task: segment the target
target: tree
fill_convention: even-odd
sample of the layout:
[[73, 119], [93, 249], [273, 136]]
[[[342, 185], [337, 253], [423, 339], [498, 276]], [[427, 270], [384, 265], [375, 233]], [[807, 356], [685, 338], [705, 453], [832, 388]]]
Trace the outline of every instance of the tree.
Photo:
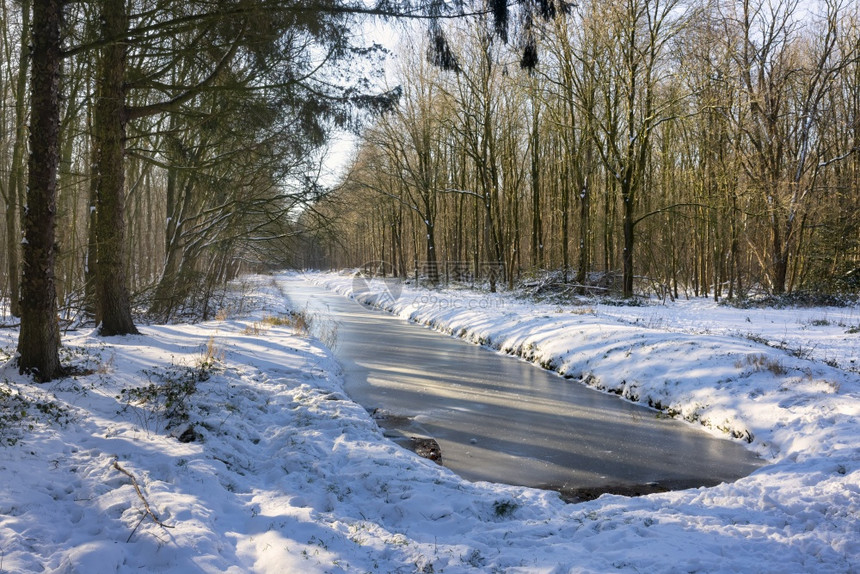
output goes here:
[[814, 192], [813, 184], [822, 165], [824, 147], [817, 144], [821, 105], [827, 94], [833, 90], [841, 72], [855, 56], [839, 52], [840, 18], [844, 6], [837, 0], [826, 0], [825, 10], [809, 43], [799, 37], [796, 0], [787, 0], [767, 4], [744, 0], [740, 13], [732, 20], [738, 23], [743, 47], [736, 52], [742, 83], [740, 87], [747, 107], [743, 123], [738, 126], [752, 152], [745, 155], [747, 170], [765, 203], [770, 232], [769, 275], [772, 292], [779, 295], [790, 289], [790, 271], [803, 230], [809, 202]]
[[[557, 18], [548, 41], [548, 49], [553, 57], [552, 66], [544, 73], [548, 83], [553, 87], [556, 105], [549, 108], [555, 116], [563, 146], [563, 169], [571, 182], [563, 185], [562, 202], [566, 209], [572, 187], [579, 204], [579, 251], [575, 281], [582, 286], [591, 267], [592, 234], [591, 223], [591, 207], [595, 174], [594, 151], [599, 142], [594, 126], [599, 111], [597, 105], [597, 92], [598, 67], [602, 65], [601, 57], [608, 48], [600, 45], [597, 27], [593, 26], [586, 9], [581, 12], [575, 11], [563, 18]], [[567, 251], [567, 225], [563, 223], [563, 279], [567, 282], [569, 259]]]
[[[345, 121], [345, 107], [351, 102], [372, 106], [380, 102], [361, 93], [314, 78], [322, 68], [349, 55], [349, 36], [343, 22], [352, 15], [374, 11], [342, 0], [318, 0], [308, 6], [274, 0], [201, 2], [158, 5], [133, 25], [123, 0], [101, 0], [100, 60], [96, 77], [97, 102], [94, 112], [93, 138], [96, 159], [94, 243], [96, 247], [95, 275], [96, 319], [104, 336], [136, 333], [132, 317], [126, 275], [124, 181], [125, 144], [129, 123], [151, 116], [180, 113], [182, 106], [206, 91], [223, 91], [224, 95], [261, 92], [278, 99], [279, 104], [297, 112], [293, 118], [302, 133], [294, 134], [318, 145], [324, 141], [324, 125], [327, 120]], [[143, 92], [134, 98], [145, 102], [136, 106], [130, 99], [130, 91]], [[137, 67], [128, 66], [129, 50], [133, 48]], [[176, 75], [177, 67], [194, 73]], [[220, 80], [233, 73], [228, 84]], [[172, 45], [180, 37], [179, 47]]]
[[61, 0], [34, 0], [32, 24], [30, 155], [28, 165], [27, 203], [23, 220], [24, 241], [23, 252], [23, 271], [21, 289], [21, 325], [18, 346], [18, 364], [21, 372], [31, 372], [37, 381], [50, 381], [63, 373], [58, 352], [60, 339], [54, 278], [56, 191], [59, 155], [60, 89], [60, 68], [62, 56], [60, 33], [63, 4]]
[[[435, 285], [439, 280], [436, 221], [438, 212], [438, 195], [442, 174], [442, 142], [439, 137], [445, 99], [434, 77], [434, 69], [420, 60], [407, 59], [405, 64], [414, 72], [410, 81], [405, 83], [400, 109], [380, 119], [376, 128], [367, 132], [366, 137], [377, 151], [365, 160], [372, 161], [377, 173], [361, 172], [361, 186], [383, 194], [410, 210], [423, 224], [424, 245], [425, 249], [423, 259], [430, 282]], [[402, 184], [395, 194], [380, 185], [378, 173], [395, 176]]]
[[102, 335], [121, 335], [137, 333], [131, 314], [125, 266], [125, 161], [126, 125], [130, 114], [126, 102], [126, 65], [128, 44], [126, 40], [129, 24], [125, 0], [102, 0], [100, 17], [103, 46], [100, 50], [97, 68], [96, 102], [93, 117], [95, 211], [94, 232], [96, 251], [95, 272], [96, 320]]
[[602, 36], [608, 47], [611, 57], [604, 75], [598, 79], [606, 105], [602, 116], [594, 119], [605, 145], [600, 150], [604, 167], [617, 184], [622, 207], [622, 294], [625, 298], [633, 295], [635, 234], [639, 196], [646, 182], [646, 168], [651, 150], [654, 131], [668, 118], [664, 116], [665, 105], [658, 101], [658, 84], [661, 78], [661, 66], [667, 43], [674, 37], [683, 21], [677, 12], [680, 8], [678, 0], [624, 0], [626, 1], [597, 9], [591, 24], [608, 29]]
[[14, 316], [20, 316], [19, 264], [20, 258], [19, 214], [18, 207], [20, 199], [24, 199], [24, 182], [25, 176], [24, 153], [26, 145], [26, 133], [27, 73], [29, 56], [30, 32], [30, 0], [22, 0], [20, 11], [22, 15], [18, 67], [14, 96], [15, 100], [15, 124], [13, 149], [7, 187], [5, 188], [6, 212], [7, 270], [9, 285], [10, 312]]

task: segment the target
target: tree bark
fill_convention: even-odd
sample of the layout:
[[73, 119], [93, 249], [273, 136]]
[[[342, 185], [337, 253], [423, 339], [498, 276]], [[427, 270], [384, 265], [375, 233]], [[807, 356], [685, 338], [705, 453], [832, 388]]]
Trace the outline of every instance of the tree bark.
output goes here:
[[540, 114], [538, 98], [535, 94], [532, 103], [532, 125], [531, 158], [532, 224], [532, 231], [531, 235], [533, 268], [542, 269], [544, 265], [543, 227], [541, 205], [541, 168], [540, 129]]
[[[580, 285], [584, 285], [587, 279], [587, 274], [590, 268], [591, 254], [590, 226], [591, 194], [590, 186], [591, 178], [591, 152], [589, 147], [586, 152], [584, 161], [584, 165], [581, 169], [586, 172], [581, 179], [582, 187], [579, 194], [580, 204], [579, 231], [580, 236], [579, 247], [579, 256], [577, 269], [576, 282]], [[588, 146], [590, 145], [587, 141], [584, 145]]]
[[632, 191], [622, 192], [623, 214], [623, 224], [622, 277], [622, 297], [629, 298], [633, 296], [634, 262], [634, 256], [633, 254], [635, 241], [634, 228], [634, 219], [633, 196]]
[[30, 18], [31, 4], [30, 0], [21, 0], [22, 19], [19, 66], [15, 91], [16, 104], [15, 121], [15, 139], [10, 167], [6, 202], [7, 271], [9, 282], [10, 313], [16, 317], [20, 316], [20, 271], [19, 199], [24, 198], [23, 182], [25, 177], [23, 156], [25, 149], [26, 125], [26, 105], [27, 71], [30, 55]]
[[58, 352], [60, 343], [54, 271], [55, 253], [55, 226], [57, 179], [59, 158], [59, 126], [60, 118], [59, 89], [61, 54], [60, 30], [62, 15], [62, 0], [36, 0], [33, 5], [33, 36], [32, 40], [30, 152], [27, 196], [27, 206], [23, 220], [24, 241], [23, 252], [23, 272], [21, 286], [21, 325], [18, 344], [18, 363], [21, 373], [31, 373], [36, 381], [47, 382], [63, 374]]
[[99, 331], [102, 336], [137, 334], [131, 314], [125, 265], [125, 227], [124, 216], [125, 188], [124, 165], [126, 128], [128, 113], [125, 103], [125, 87], [124, 83], [127, 49], [125, 38], [129, 24], [124, 0], [102, 0], [102, 38], [108, 43], [102, 48], [97, 74], [97, 97], [94, 110], [93, 133], [96, 150], [95, 176], [96, 182], [96, 203], [95, 232], [97, 259], [95, 268], [96, 320], [100, 325]]

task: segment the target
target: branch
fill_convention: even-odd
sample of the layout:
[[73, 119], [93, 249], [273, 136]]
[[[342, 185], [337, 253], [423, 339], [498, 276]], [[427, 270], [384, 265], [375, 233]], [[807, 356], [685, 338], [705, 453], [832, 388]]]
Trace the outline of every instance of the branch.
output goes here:
[[[142, 501], [145, 508], [145, 512], [144, 516], [149, 515], [156, 524], [164, 528], [174, 528], [174, 526], [165, 524], [153, 513], [136, 480], [132, 474], [120, 466], [115, 459], [113, 467], [117, 470], [129, 477], [138, 496]], [[126, 542], [130, 541], [134, 533], [133, 530]]]
[[642, 221], [652, 216], [657, 215], [674, 210], [675, 208], [684, 207], [698, 207], [706, 209], [715, 209], [715, 207], [709, 205], [694, 203], [679, 203], [670, 205], [645, 214], [634, 220], [633, 224], [636, 225]]
[[444, 193], [459, 194], [466, 195], [470, 195], [480, 199], [486, 199], [484, 195], [478, 193], [473, 191], [449, 188], [450, 189], [442, 189], [437, 191]]
[[[131, 44], [146, 40], [175, 37], [180, 29], [188, 30], [199, 24], [216, 19], [236, 18], [259, 13], [259, 7], [243, 5], [233, 9], [191, 14], [130, 29], [119, 38], [103, 38], [69, 47], [61, 53], [64, 58], [98, 49], [118, 41], [126, 41]], [[489, 14], [489, 9], [430, 14], [421, 6], [406, 9], [364, 7], [355, 5], [323, 6], [311, 4], [302, 6], [281, 6], [272, 8], [272, 14], [290, 15], [300, 21], [312, 17], [341, 17], [349, 15], [412, 20], [452, 20], [461, 18]], [[131, 18], [139, 18], [141, 14], [132, 14]], [[158, 15], [155, 10], [152, 15]]]
[[163, 112], [175, 111], [181, 104], [193, 98], [217, 78], [221, 71], [225, 69], [236, 53], [248, 24], [245, 24], [230, 48], [217, 64], [215, 68], [209, 76], [195, 86], [169, 100], [144, 106], [127, 108], [128, 115], [128, 119], [136, 119], [152, 115]]
[[833, 163], [839, 162], [846, 159], [854, 153], [860, 151], [860, 146], [856, 146], [845, 153], [839, 156], [832, 158], [828, 160], [824, 160], [819, 163], [817, 167], [822, 168], [826, 167]]

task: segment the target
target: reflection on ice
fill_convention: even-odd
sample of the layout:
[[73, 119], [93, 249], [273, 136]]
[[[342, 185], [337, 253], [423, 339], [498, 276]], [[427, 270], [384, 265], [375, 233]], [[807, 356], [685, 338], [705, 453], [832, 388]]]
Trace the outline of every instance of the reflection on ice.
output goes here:
[[740, 444], [714, 437], [700, 429], [678, 421], [657, 417], [658, 412], [588, 388], [532, 365], [408, 323], [396, 317], [370, 309], [318, 287], [296, 282], [290, 296], [297, 308], [308, 306], [330, 314], [339, 326], [336, 354], [343, 366], [348, 394], [370, 410], [378, 408], [401, 417], [405, 434], [412, 432], [435, 439], [441, 447], [442, 463], [465, 478], [556, 489], [573, 499], [586, 498], [600, 492], [639, 493], [717, 484], [743, 477], [762, 465], [759, 459]]

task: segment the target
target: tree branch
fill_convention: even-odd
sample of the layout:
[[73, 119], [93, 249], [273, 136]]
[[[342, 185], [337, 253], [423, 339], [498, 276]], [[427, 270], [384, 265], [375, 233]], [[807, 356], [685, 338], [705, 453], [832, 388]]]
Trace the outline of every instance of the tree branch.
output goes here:
[[182, 104], [191, 99], [201, 92], [210, 84], [214, 81], [227, 66], [235, 55], [240, 45], [240, 41], [244, 35], [247, 25], [245, 24], [230, 48], [218, 63], [210, 75], [195, 86], [169, 100], [144, 106], [127, 108], [127, 115], [128, 119], [136, 119], [160, 113], [164, 113], [174, 111]]
[[[165, 524], [157, 517], [151, 509], [138, 484], [135, 477], [129, 472], [119, 465], [115, 459], [113, 466], [115, 469], [129, 477], [138, 496], [140, 498], [144, 505], [145, 510], [144, 517], [148, 515], [158, 525], [164, 528], [174, 528], [174, 526]], [[131, 538], [136, 530], [136, 528], [130, 535], [127, 542], [131, 540]]]

